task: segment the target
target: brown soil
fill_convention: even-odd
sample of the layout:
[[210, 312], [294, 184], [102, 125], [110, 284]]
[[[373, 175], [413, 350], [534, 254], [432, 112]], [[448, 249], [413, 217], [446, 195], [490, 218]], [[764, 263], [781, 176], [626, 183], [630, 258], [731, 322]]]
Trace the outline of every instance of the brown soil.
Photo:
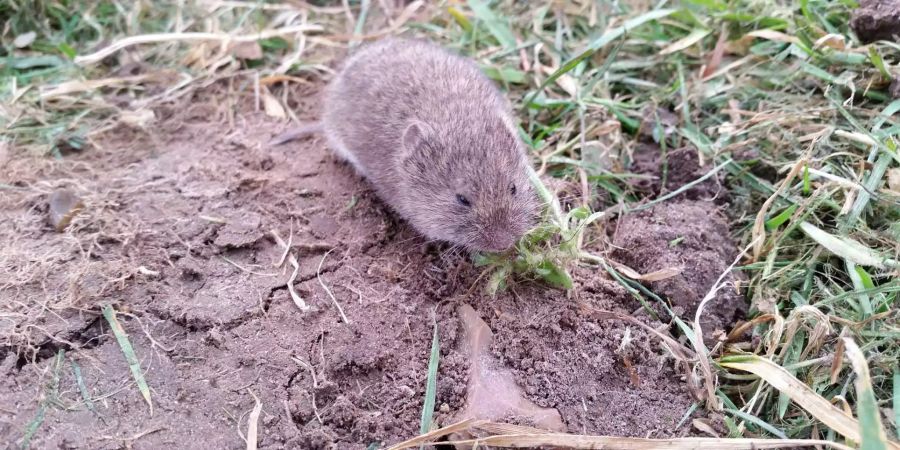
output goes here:
[[[162, 120], [149, 132], [120, 129], [86, 151], [58, 160], [25, 157], [12, 151], [0, 182], [11, 186], [0, 190], [0, 237], [7, 246], [0, 256], [0, 442], [19, 442], [54, 382], [51, 368], [57, 349], [68, 350], [59, 374], [58, 390], [32, 440], [32, 448], [241, 448], [254, 393], [262, 402], [260, 448], [364, 448], [374, 442], [396, 442], [418, 433], [434, 319], [439, 327], [441, 353], [435, 419], [446, 426], [464, 406], [468, 367], [457, 310], [462, 303], [469, 303], [493, 331], [492, 357], [510, 371], [530, 402], [542, 408], [556, 408], [569, 432], [654, 437], [688, 434], [688, 426], [675, 427], [692, 403], [680, 374], [656, 340], [634, 325], [591, 318], [592, 307], [631, 313], [657, 328], [666, 326], [648, 318], [636, 301], [595, 268], [574, 268], [575, 289], [568, 293], [522, 282], [494, 298], [479, 294], [479, 273], [467, 259], [426, 242], [394, 217], [347, 165], [336, 162], [318, 138], [270, 149], [263, 145], [283, 128], [261, 113], [243, 112], [228, 127], [208, 101], [180, 111], [156, 111]], [[692, 226], [710, 216], [711, 204], [699, 202], [661, 207], [623, 220], [617, 237], [622, 261], [644, 272], [665, 264], [696, 260], [679, 280], [653, 285], [684, 310], [690, 310], [734, 255], [723, 224], [713, 221], [712, 229]], [[133, 383], [127, 364], [99, 309], [113, 303], [135, 349], [152, 392], [153, 416]], [[56, 189], [68, 189], [85, 203], [64, 234], [55, 232], [47, 220], [47, 197]], [[268, 231], [290, 240], [300, 266], [295, 288], [312, 308], [304, 313], [292, 302], [286, 284], [292, 270], [273, 267], [283, 253]], [[719, 328], [738, 315], [737, 296], [710, 306]], [[85, 408], [71, 362], [77, 362], [97, 412]], [[351, 323], [344, 323], [323, 285], [328, 286]], [[683, 244], [671, 247], [661, 244], [681, 237]]]
[[[669, 268], [681, 269], [679, 275], [650, 283], [651, 290], [667, 299], [677, 315], [692, 320], [698, 304], [722, 274], [727, 271], [737, 255], [737, 250], [730, 237], [727, 219], [722, 210], [729, 199], [720, 172], [667, 201], [641, 212], [628, 214], [620, 218], [614, 229], [613, 244], [616, 249], [613, 254], [617, 260], [642, 273], [648, 273]], [[641, 144], [635, 152], [632, 172], [651, 177], [636, 184], [651, 197], [669, 193], [705, 175], [713, 167], [700, 164], [697, 149], [691, 146], [663, 152], [655, 144]], [[729, 326], [746, 316], [748, 304], [736, 286], [746, 278], [742, 272], [731, 272], [721, 280], [724, 288], [718, 290], [710, 306], [706, 307], [701, 322], [705, 338], [710, 339], [716, 331], [727, 331]]]
[[860, 40], [865, 44], [879, 40], [896, 41], [900, 38], [900, 0], [861, 0], [857, 9], [853, 11], [850, 25]]
[[[714, 204], [705, 201], [683, 200], [659, 204], [646, 211], [627, 215], [619, 221], [614, 241], [617, 248], [613, 255], [619, 260], [642, 273], [648, 273], [673, 267], [681, 270], [677, 276], [649, 283], [652, 290], [668, 299], [677, 315], [689, 320], [693, 319], [699, 300], [704, 298], [722, 273], [728, 272], [729, 266], [738, 254], [728, 235], [728, 228], [723, 216], [716, 209]], [[728, 331], [730, 325], [745, 317], [747, 312], [747, 303], [735, 284], [745, 279], [740, 271], [725, 276], [711, 304], [707, 306], [700, 322], [706, 338], [711, 338], [716, 331]]]
[[[634, 183], [635, 187], [651, 198], [674, 191], [691, 182], [705, 175], [713, 167], [700, 164], [696, 148], [689, 146], [671, 150], [662, 155], [660, 148], [653, 144], [640, 144], [635, 151], [631, 171], [650, 177], [639, 179]], [[676, 198], [682, 199], [714, 201], [719, 204], [726, 200], [727, 192], [719, 181], [720, 173], [695, 185]]]

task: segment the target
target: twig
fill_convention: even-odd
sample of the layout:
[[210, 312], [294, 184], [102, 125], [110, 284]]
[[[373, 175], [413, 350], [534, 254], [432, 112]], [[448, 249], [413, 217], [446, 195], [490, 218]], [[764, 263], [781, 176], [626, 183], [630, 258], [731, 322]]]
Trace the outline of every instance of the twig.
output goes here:
[[692, 326], [694, 333], [694, 346], [697, 353], [700, 365], [705, 377], [707, 410], [719, 410], [721, 409], [715, 401], [715, 383], [712, 370], [710, 363], [708, 350], [703, 342], [703, 333], [700, 324], [700, 319], [706, 304], [715, 298], [718, 291], [723, 287], [722, 282], [730, 273], [740, 260], [756, 243], [756, 238], [739, 253], [731, 264], [721, 274], [701, 301], [697, 308]]
[[326, 258], [333, 250], [333, 248], [323, 255], [318, 266], [316, 276], [319, 283], [329, 296], [333, 302], [339, 313], [342, 319], [345, 324], [350, 324], [350, 322], [346, 316], [341, 306], [337, 301], [335, 297], [331, 291], [321, 278], [321, 269], [324, 262]]
[[255, 402], [255, 405], [248, 418], [248, 429], [246, 439], [246, 446], [247, 450], [256, 450], [258, 445], [257, 441], [258, 431], [258, 422], [262, 409], [262, 405], [259, 399], [252, 391], [248, 389], [248, 393], [252, 396]]
[[87, 65], [94, 64], [121, 50], [135, 45], [177, 41], [219, 41], [224, 43], [235, 42], [252, 42], [279, 36], [310, 31], [323, 31], [322, 27], [318, 25], [303, 24], [272, 30], [268, 30], [254, 34], [234, 36], [224, 33], [190, 32], [149, 34], [133, 36], [122, 39], [92, 54], [75, 57], [74, 62], [79, 65]]
[[[299, 265], [295, 256], [291, 252], [288, 256], [288, 261], [294, 269], [286, 285], [288, 289], [292, 299], [295, 304], [301, 311], [305, 311], [309, 310], [309, 307], [299, 294], [294, 290], [294, 283], [299, 272]], [[277, 242], [279, 246], [289, 249], [289, 246], [280, 237], [275, 230], [271, 230], [270, 233]]]

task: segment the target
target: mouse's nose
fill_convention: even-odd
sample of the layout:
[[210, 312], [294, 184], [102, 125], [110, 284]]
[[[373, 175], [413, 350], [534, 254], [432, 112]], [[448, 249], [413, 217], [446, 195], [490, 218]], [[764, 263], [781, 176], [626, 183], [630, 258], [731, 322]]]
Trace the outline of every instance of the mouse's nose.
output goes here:
[[516, 242], [516, 238], [511, 234], [507, 232], [495, 232], [497, 233], [492, 233], [486, 236], [484, 240], [486, 250], [494, 252], [500, 252], [510, 249]]

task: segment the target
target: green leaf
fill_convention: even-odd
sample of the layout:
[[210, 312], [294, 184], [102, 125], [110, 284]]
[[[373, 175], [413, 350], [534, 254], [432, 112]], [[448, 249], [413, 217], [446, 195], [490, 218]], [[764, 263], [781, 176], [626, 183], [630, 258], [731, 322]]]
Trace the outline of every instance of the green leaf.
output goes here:
[[570, 210], [568, 214], [570, 218], [574, 218], [580, 220], [586, 219], [590, 215], [590, 211], [587, 207], [581, 206]]
[[274, 37], [270, 38], [264, 39], [257, 41], [262, 49], [269, 52], [286, 49], [290, 47], [290, 44], [284, 39], [280, 37]]
[[680, 129], [681, 134], [690, 141], [695, 146], [706, 155], [709, 155], [713, 153], [712, 148], [713, 143], [705, 134], [692, 124], [687, 124]]
[[535, 270], [543, 279], [552, 285], [558, 287], [565, 289], [571, 289], [573, 286], [572, 280], [566, 270], [553, 263], [552, 261], [544, 260]]
[[738, 418], [754, 424], [767, 431], [774, 436], [783, 439], [788, 439], [784, 432], [776, 428], [772, 425], [753, 415], [736, 409], [726, 408], [722, 410]]
[[24, 70], [42, 67], [54, 67], [59, 66], [65, 63], [65, 60], [55, 55], [42, 55], [40, 56], [18, 57], [8, 57], [0, 59], [0, 69], [4, 66], [8, 66], [14, 69]]
[[433, 329], [433, 338], [430, 353], [426, 383], [425, 397], [424, 399], [420, 425], [420, 434], [428, 433], [431, 429], [433, 419], [436, 391], [436, 381], [440, 355], [438, 326], [435, 321]]
[[80, 394], [81, 394], [82, 400], [85, 404], [88, 410], [100, 417], [99, 413], [96, 409], [82, 375], [80, 367], [74, 359], [70, 361], [72, 368], [74, 377]]
[[491, 10], [487, 2], [480, 0], [468, 0], [468, 4], [477, 18], [482, 21], [498, 42], [507, 49], [511, 49], [516, 47], [516, 40], [514, 35], [508, 24]]
[[486, 290], [489, 295], [493, 296], [499, 291], [505, 288], [506, 279], [509, 275], [511, 266], [505, 265], [500, 267], [494, 272], [492, 274], [486, 286]]
[[890, 73], [885, 65], [882, 57], [878, 51], [873, 45], [869, 49], [869, 58], [875, 68], [878, 69], [882, 76], [887, 79], [891, 79], [892, 78]]
[[861, 280], [862, 284], [865, 289], [874, 289], [875, 287], [873, 280], [871, 276], [863, 267], [859, 266], [855, 266], [855, 270], [859, 276]]
[[802, 190], [803, 194], [808, 196], [811, 191], [811, 182], [809, 174], [809, 169], [808, 165], [804, 168], [803, 179], [803, 185]]
[[785, 209], [780, 213], [774, 217], [766, 221], [765, 224], [766, 229], [770, 231], [776, 229], [787, 221], [791, 217], [798, 207], [796, 204], [795, 204]]
[[77, 51], [72, 47], [66, 43], [61, 43], [58, 47], [59, 51], [63, 54], [70, 59], [74, 59], [77, 55]]

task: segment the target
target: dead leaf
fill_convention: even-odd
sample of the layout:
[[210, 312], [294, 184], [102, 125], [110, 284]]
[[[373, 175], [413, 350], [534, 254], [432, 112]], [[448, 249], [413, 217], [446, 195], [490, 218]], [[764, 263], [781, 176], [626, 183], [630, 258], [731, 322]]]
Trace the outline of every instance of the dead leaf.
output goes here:
[[92, 80], [75, 80], [63, 82], [57, 85], [42, 88], [40, 96], [42, 100], [46, 100], [70, 94], [92, 91], [107, 87], [138, 84], [159, 75], [157, 74], [144, 74], [135, 76], [121, 77], [114, 77]]
[[259, 43], [255, 41], [250, 41], [248, 42], [239, 42], [234, 44], [231, 49], [233, 56], [239, 59], [246, 60], [255, 60], [262, 59], [263, 55], [263, 50]]
[[700, 41], [705, 37], [710, 34], [712, 30], [704, 29], [698, 29], [693, 31], [687, 36], [671, 44], [658, 53], [661, 55], [665, 55], [681, 51], [690, 47]]
[[696, 429], [711, 436], [716, 438], [720, 437], [713, 427], [705, 421], [701, 419], [693, 419], [692, 424]]
[[13, 43], [14, 47], [19, 48], [25, 48], [31, 45], [35, 40], [37, 36], [36, 32], [30, 31], [25, 33], [21, 34], [14, 39]]
[[814, 48], [828, 47], [837, 50], [842, 51], [846, 49], [846, 43], [844, 37], [840, 35], [834, 34], [828, 34], [815, 41]]
[[[556, 84], [559, 86], [571, 96], [577, 96], [577, 82], [570, 75], [564, 74], [556, 79]], [[554, 73], [556, 69], [552, 68], [553, 67], [541, 66], [542, 70], [548, 75]]]
[[900, 168], [893, 168], [889, 169], [887, 175], [888, 179], [887, 183], [890, 190], [900, 194]]
[[705, 78], [714, 73], [721, 63], [726, 47], [727, 40], [725, 31], [723, 30], [720, 34], [717, 43], [709, 57], [701, 72], [701, 78]]
[[261, 86], [260, 92], [266, 114], [272, 117], [284, 119], [287, 115], [283, 107], [280, 103], [270, 92], [267, 87]]
[[754, 37], [769, 40], [775, 41], [795, 44], [800, 42], [798, 38], [774, 30], [766, 29], [761, 30], [757, 30], [747, 33], [746, 36]]
[[0, 141], [0, 166], [5, 166], [6, 163], [11, 159], [10, 156], [9, 144], [8, 141]]
[[209, 49], [206, 43], [201, 42], [191, 48], [182, 59], [180, 63], [184, 66], [188, 66], [197, 69], [205, 68], [208, 64], [208, 53], [210, 53]]
[[680, 268], [672, 267], [668, 267], [646, 274], [641, 274], [625, 265], [614, 261], [610, 261], [615, 268], [628, 278], [635, 280], [646, 281], [651, 282], [664, 280], [678, 275], [682, 272]]
[[125, 110], [120, 112], [119, 120], [123, 123], [136, 128], [144, 128], [157, 120], [154, 113], [151, 109], [140, 109], [135, 111]]

